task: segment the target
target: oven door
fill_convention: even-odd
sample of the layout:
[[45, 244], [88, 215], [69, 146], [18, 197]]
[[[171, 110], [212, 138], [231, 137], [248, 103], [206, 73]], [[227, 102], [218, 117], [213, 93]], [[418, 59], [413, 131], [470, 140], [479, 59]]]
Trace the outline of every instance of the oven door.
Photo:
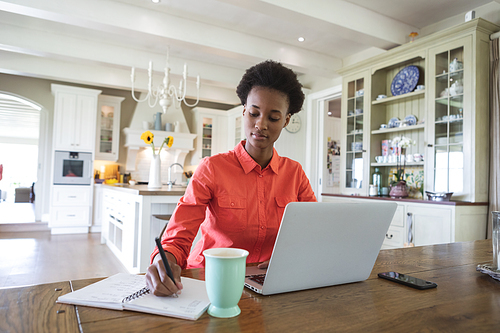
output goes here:
[[54, 185], [90, 185], [92, 181], [92, 153], [81, 152], [55, 151], [54, 178]]

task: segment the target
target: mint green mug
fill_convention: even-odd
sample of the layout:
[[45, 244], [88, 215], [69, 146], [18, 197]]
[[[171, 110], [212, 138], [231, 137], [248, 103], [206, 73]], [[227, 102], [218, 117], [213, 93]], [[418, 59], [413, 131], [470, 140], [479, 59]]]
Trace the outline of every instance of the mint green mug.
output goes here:
[[243, 292], [246, 266], [246, 259], [249, 254], [247, 250], [232, 248], [215, 248], [202, 251], [205, 258], [205, 278], [207, 294], [211, 303], [207, 311], [211, 316], [221, 318], [229, 318], [237, 316], [241, 313], [238, 303]]

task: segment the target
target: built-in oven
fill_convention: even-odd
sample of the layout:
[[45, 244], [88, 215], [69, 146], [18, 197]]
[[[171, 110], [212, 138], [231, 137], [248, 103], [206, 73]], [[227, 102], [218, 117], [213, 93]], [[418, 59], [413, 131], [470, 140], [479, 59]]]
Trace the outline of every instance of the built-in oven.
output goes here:
[[54, 185], [90, 185], [93, 179], [92, 174], [93, 173], [92, 166], [92, 153], [84, 152], [55, 151], [54, 172], [54, 177], [53, 181]]

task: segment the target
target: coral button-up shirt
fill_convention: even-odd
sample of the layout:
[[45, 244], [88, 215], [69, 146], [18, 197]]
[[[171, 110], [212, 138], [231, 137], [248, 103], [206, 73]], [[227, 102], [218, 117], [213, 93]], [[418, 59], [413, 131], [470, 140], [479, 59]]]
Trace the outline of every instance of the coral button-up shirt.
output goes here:
[[[162, 245], [165, 250], [173, 254], [181, 268], [189, 268], [204, 267], [204, 258], [203, 253], [204, 249], [223, 247], [241, 248], [249, 251], [248, 262], [261, 262], [270, 259], [285, 207], [289, 202], [302, 201], [317, 201], [308, 179], [299, 163], [288, 158], [279, 156], [274, 148], [272, 159], [266, 168], [262, 169], [244, 149], [245, 141], [242, 141], [231, 151], [203, 159], [191, 179], [184, 196], [180, 199], [174, 212], [162, 237]], [[200, 227], [201, 237], [190, 254], [191, 245]], [[158, 252], [156, 248], [150, 257], [152, 261]]]

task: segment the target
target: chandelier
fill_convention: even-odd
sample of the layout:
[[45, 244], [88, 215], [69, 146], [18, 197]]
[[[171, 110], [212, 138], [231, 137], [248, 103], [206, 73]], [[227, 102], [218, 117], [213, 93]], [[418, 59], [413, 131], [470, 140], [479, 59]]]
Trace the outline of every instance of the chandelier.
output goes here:
[[164, 115], [167, 110], [172, 104], [174, 99], [179, 103], [177, 107], [179, 107], [182, 101], [189, 107], [193, 107], [197, 105], [199, 101], [200, 78], [198, 74], [196, 83], [197, 91], [197, 101], [193, 104], [189, 104], [186, 100], [186, 91], [188, 70], [186, 63], [184, 65], [183, 78], [180, 82], [178, 90], [174, 85], [170, 84], [169, 54], [167, 52], [167, 57], [166, 66], [164, 70], [164, 74], [163, 83], [158, 86], [156, 90], [153, 90], [153, 84], [152, 80], [153, 72], [153, 65], [152, 61], [149, 61], [148, 76], [149, 76], [148, 87], [148, 92], [145, 98], [141, 100], [135, 97], [134, 89], [135, 75], [135, 68], [132, 67], [131, 79], [132, 85], [132, 97], [137, 102], [142, 102], [147, 101], [150, 108], [156, 107], [157, 102], [162, 107]]

